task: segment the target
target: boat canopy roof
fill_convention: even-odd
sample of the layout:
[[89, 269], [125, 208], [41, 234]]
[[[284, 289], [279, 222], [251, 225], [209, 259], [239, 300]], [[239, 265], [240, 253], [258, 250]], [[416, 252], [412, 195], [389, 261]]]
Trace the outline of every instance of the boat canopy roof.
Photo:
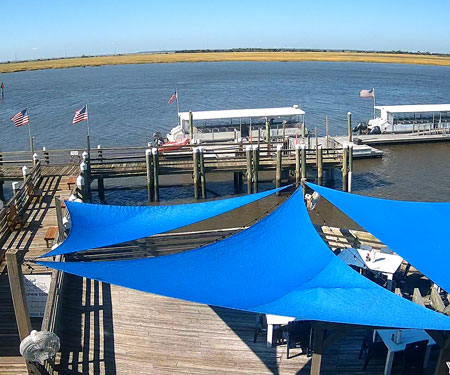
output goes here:
[[383, 106], [375, 106], [375, 108], [383, 112], [392, 113], [408, 113], [431, 112], [450, 112], [450, 104], [426, 104], [424, 105], [405, 105]]
[[[207, 111], [198, 111], [192, 112], [194, 120], [202, 120], [223, 119], [238, 118], [261, 117], [273, 117], [284, 116], [303, 115], [306, 113], [296, 105], [290, 107], [270, 108], [248, 109], [225, 110]], [[189, 112], [180, 112], [179, 117], [180, 121], [189, 121]]]

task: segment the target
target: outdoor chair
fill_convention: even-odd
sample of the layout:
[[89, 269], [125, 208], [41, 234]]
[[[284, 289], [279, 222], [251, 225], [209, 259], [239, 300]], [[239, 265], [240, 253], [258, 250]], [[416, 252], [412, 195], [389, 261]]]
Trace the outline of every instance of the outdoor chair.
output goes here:
[[380, 358], [387, 356], [387, 348], [385, 344], [381, 341], [373, 341], [373, 335], [372, 331], [369, 331], [363, 341], [362, 344], [359, 355], [359, 359], [365, 357], [365, 361], [363, 367], [363, 371], [365, 371], [370, 360], [377, 357]]
[[420, 375], [423, 374], [423, 369], [426, 353], [428, 342], [428, 340], [422, 340], [405, 345], [405, 350], [403, 354], [402, 375], [412, 375], [416, 374]]
[[287, 328], [285, 333], [285, 337], [287, 346], [287, 359], [291, 358], [289, 354], [291, 348], [301, 348], [302, 354], [306, 353], [308, 357], [312, 355], [312, 350], [313, 332], [310, 321], [293, 321], [288, 323]]

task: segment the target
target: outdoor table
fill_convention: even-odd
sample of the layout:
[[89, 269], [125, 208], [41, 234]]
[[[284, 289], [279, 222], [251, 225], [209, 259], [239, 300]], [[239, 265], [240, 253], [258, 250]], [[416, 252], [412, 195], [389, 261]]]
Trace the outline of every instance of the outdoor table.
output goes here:
[[384, 330], [375, 330], [374, 337], [377, 333], [381, 339], [386, 346], [388, 350], [384, 373], [386, 375], [390, 375], [392, 368], [393, 361], [395, 352], [405, 351], [406, 344], [424, 340], [428, 340], [428, 344], [424, 362], [424, 368], [426, 368], [429, 358], [430, 346], [435, 345], [435, 341], [423, 330], [417, 329], [402, 329], [401, 340], [399, 344], [395, 343], [392, 339], [392, 335], [394, 335], [399, 331], [396, 329], [388, 329]]
[[392, 291], [392, 282], [393, 276], [400, 266], [403, 260], [404, 259], [395, 254], [389, 254], [377, 251], [372, 251], [363, 249], [347, 248], [342, 251], [338, 256], [349, 265], [355, 266], [373, 271], [379, 272], [387, 276], [388, 282], [388, 289]]
[[267, 347], [272, 347], [273, 343], [273, 333], [274, 325], [285, 325], [289, 323], [290, 322], [296, 320], [294, 319], [296, 318], [283, 316], [268, 314], [266, 315], [267, 325]]

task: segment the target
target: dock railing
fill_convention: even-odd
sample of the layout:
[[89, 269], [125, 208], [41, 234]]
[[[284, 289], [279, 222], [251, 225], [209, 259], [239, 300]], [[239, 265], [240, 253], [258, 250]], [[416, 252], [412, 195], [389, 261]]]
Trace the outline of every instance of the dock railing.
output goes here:
[[[11, 199], [7, 201], [4, 207], [0, 212], [0, 246], [3, 245], [7, 238], [11, 232], [8, 223], [9, 218], [11, 214], [11, 206], [14, 206], [17, 213], [17, 215], [24, 215], [30, 201], [30, 197], [28, 194], [29, 185], [39, 186], [41, 177], [41, 165], [40, 161], [37, 161], [36, 165], [32, 168], [30, 173], [26, 177], [20, 186], [15, 192]], [[4, 255], [0, 249], [0, 259]]]

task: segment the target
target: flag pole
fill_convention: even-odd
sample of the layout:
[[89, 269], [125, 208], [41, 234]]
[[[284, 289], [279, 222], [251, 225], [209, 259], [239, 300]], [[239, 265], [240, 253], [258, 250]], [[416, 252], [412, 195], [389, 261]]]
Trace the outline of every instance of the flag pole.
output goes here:
[[375, 90], [373, 87], [372, 91], [373, 89], [373, 117], [375, 120], [375, 106], [376, 102], [375, 95]]
[[29, 117], [28, 109], [27, 109], [28, 121], [29, 136], [30, 148], [31, 154], [33, 158], [34, 152], [34, 148], [32, 135], [31, 128], [31, 123]]
[[86, 108], [87, 120], [86, 118], [87, 126], [87, 138], [86, 136], [87, 142], [87, 151], [89, 159], [90, 161], [90, 132], [89, 119], [88, 110], [88, 106], [86, 103]]
[[179, 115], [180, 111], [179, 98], [178, 98], [179, 96], [177, 88], [176, 89], [175, 93], [176, 93], [177, 109], [177, 122], [179, 125]]

